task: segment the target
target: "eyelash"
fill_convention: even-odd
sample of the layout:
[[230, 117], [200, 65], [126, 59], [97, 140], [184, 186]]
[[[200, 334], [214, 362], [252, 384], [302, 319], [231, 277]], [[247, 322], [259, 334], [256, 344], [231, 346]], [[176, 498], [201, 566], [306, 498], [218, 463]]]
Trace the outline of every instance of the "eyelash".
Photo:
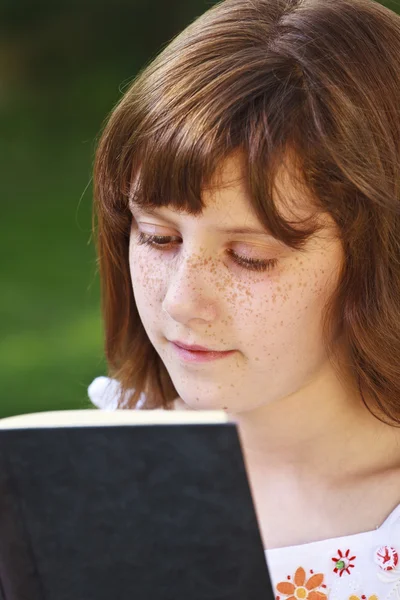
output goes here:
[[[273, 269], [278, 264], [278, 259], [271, 259], [265, 260], [250, 258], [246, 258], [237, 254], [232, 250], [228, 250], [228, 253], [234, 261], [240, 266], [248, 270], [263, 272]], [[156, 249], [159, 249], [164, 251], [169, 250], [172, 236], [165, 236], [149, 235], [142, 232], [138, 232], [138, 237], [137, 241], [139, 245], [146, 245]]]

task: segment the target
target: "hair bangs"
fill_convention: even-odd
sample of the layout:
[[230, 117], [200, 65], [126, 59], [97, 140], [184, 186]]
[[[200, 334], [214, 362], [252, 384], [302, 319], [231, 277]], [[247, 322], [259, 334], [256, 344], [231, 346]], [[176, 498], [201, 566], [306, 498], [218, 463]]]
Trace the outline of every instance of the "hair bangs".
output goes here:
[[[208, 111], [204, 109], [205, 98], [192, 107], [191, 112], [180, 117], [180, 125], [176, 128], [176, 117], [166, 121], [162, 116], [163, 108], [160, 104], [160, 114], [153, 110], [151, 127], [148, 121], [148, 113], [142, 116], [147, 122], [147, 132], [142, 132], [140, 144], [132, 152], [130, 177], [124, 189], [129, 188], [129, 201], [143, 207], [166, 207], [195, 216], [200, 215], [205, 207], [204, 191], [221, 188], [220, 173], [226, 159], [234, 153], [241, 157], [241, 178], [253, 211], [268, 232], [281, 242], [295, 249], [302, 249], [308, 238], [320, 228], [313, 215], [302, 221], [298, 219], [290, 221], [277, 209], [277, 200], [287, 208], [291, 204], [278, 194], [275, 185], [278, 171], [286, 163], [302, 189], [302, 196], [311, 194], [305, 183], [305, 147], [296, 141], [293, 108], [298, 106], [298, 87], [294, 86], [291, 94], [286, 90], [286, 102], [282, 102], [282, 92], [283, 80], [279, 83], [274, 75], [275, 91], [248, 99], [244, 105], [238, 101], [236, 110], [227, 111], [223, 120], [217, 112], [213, 102], [206, 103]], [[280, 102], [280, 120], [276, 120], [277, 98]], [[197, 89], [186, 89], [185, 93], [195, 96]], [[201, 120], [201, 135], [196, 124]], [[296, 140], [301, 140], [303, 135], [299, 132]], [[219, 95], [216, 87], [214, 99]], [[311, 219], [311, 225], [305, 226]]]

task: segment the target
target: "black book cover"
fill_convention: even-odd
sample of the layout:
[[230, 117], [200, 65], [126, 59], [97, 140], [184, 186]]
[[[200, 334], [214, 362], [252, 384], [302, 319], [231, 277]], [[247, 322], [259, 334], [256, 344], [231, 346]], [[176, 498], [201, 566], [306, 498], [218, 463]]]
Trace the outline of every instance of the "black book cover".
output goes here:
[[220, 424], [184, 424], [125, 426], [90, 426], [0, 430], [0, 600], [273, 600], [273, 594], [236, 426], [232, 423]]

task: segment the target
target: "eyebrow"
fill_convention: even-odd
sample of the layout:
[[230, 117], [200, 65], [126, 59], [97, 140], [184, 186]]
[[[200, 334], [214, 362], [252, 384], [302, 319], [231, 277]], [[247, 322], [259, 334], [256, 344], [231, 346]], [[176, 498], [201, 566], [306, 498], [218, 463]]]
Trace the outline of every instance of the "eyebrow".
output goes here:
[[[253, 227], [240, 226], [236, 227], [230, 227], [226, 228], [222, 227], [213, 227], [214, 231], [225, 234], [231, 234], [235, 235], [242, 234], [248, 234], [266, 237], [269, 237], [275, 239], [270, 232], [266, 229], [255, 228]], [[132, 211], [136, 211], [140, 214], [153, 216], [161, 219], [167, 222], [176, 227], [176, 223], [161, 214], [157, 208], [145, 207], [147, 208], [142, 208], [135, 204], [130, 202], [129, 206]]]

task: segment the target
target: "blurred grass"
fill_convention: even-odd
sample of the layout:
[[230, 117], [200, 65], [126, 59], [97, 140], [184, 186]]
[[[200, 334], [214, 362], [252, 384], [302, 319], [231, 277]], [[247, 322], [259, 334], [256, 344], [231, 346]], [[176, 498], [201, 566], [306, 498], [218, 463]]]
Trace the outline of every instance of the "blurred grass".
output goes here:
[[87, 397], [87, 386], [95, 376], [105, 373], [98, 279], [94, 246], [91, 234], [92, 187], [91, 174], [96, 137], [107, 114], [120, 95], [118, 87], [122, 77], [104, 72], [78, 79], [67, 89], [48, 89], [38, 94], [21, 90], [4, 100], [0, 112], [0, 157], [1, 165], [0, 192], [2, 215], [0, 223], [1, 282], [0, 305], [0, 372], [1, 392], [0, 417], [28, 412], [91, 407]]

